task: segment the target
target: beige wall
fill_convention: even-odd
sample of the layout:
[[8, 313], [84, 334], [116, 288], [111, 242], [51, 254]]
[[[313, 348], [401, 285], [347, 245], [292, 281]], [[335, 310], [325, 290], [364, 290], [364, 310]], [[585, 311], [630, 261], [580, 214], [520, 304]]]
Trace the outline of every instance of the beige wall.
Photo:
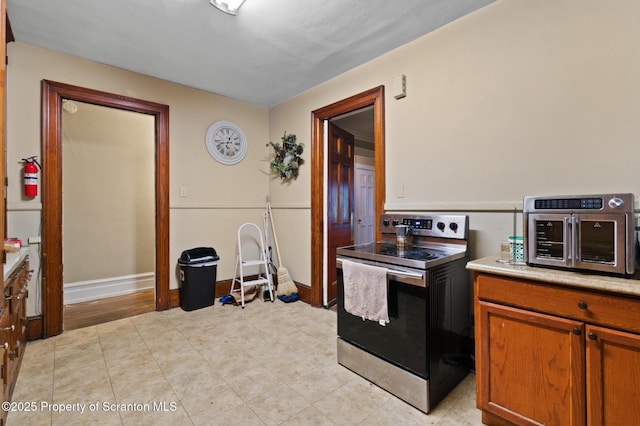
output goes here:
[[[640, 107], [640, 3], [634, 0], [613, 0], [510, 1], [501, 0], [270, 109], [270, 134], [274, 138], [285, 129], [298, 134], [299, 141], [311, 140], [309, 112], [378, 85], [386, 85], [386, 209], [392, 211], [460, 211], [470, 213], [473, 257], [499, 253], [500, 242], [512, 233], [513, 207], [521, 208], [523, 195], [575, 193], [628, 192], [639, 194], [640, 146], [640, 121], [636, 117]], [[289, 186], [272, 182], [269, 193], [277, 205], [310, 205], [310, 167], [303, 167], [301, 179]], [[294, 239], [291, 231], [283, 237], [283, 258], [292, 258], [299, 253], [309, 254], [307, 238]], [[309, 226], [309, 209], [289, 209], [288, 218], [291, 230]], [[407, 77], [407, 97], [396, 101], [389, 91], [393, 79], [402, 73]], [[294, 268], [291, 276], [308, 280], [308, 271]]]
[[[262, 107], [73, 57], [19, 42], [8, 44], [8, 58], [7, 121], [8, 225], [9, 234], [27, 241], [27, 237], [40, 235], [40, 198], [26, 199], [21, 196], [20, 158], [35, 155], [41, 156], [40, 139], [40, 81], [46, 79], [170, 105], [170, 259], [177, 259], [183, 250], [202, 245], [215, 247], [221, 259], [218, 268], [218, 279], [229, 279], [233, 273], [235, 257], [236, 231], [240, 224], [249, 221], [261, 223], [268, 189], [266, 140], [268, 136], [268, 110]], [[209, 125], [218, 120], [230, 120], [241, 126], [247, 137], [249, 145], [247, 156], [239, 165], [227, 166], [215, 162], [207, 153], [204, 142], [204, 135]], [[34, 279], [30, 285], [29, 315], [39, 314], [41, 298]], [[175, 264], [167, 265], [171, 272], [171, 288], [178, 288], [175, 272]], [[37, 250], [34, 249], [31, 257], [37, 268]], [[187, 197], [180, 197], [180, 187], [187, 188]]]

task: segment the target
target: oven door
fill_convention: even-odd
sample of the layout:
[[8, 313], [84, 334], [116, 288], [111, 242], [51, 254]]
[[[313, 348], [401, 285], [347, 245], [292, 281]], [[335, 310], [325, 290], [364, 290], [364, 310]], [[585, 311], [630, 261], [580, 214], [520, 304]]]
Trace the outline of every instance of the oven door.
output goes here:
[[627, 272], [626, 257], [627, 240], [626, 235], [626, 215], [622, 214], [618, 215], [614, 214], [599, 215], [595, 214], [577, 214], [573, 216], [574, 248], [574, 264], [576, 268], [623, 274]]
[[344, 308], [344, 287], [341, 258], [337, 258], [337, 280], [338, 290], [337, 313], [338, 337], [370, 353], [423, 378], [428, 379], [428, 361], [427, 356], [429, 352], [427, 335], [428, 329], [428, 289], [425, 271], [397, 267], [390, 265], [350, 258], [349, 260], [388, 268], [392, 271], [388, 273], [388, 310], [390, 322], [383, 327], [375, 321], [364, 320], [347, 312]]

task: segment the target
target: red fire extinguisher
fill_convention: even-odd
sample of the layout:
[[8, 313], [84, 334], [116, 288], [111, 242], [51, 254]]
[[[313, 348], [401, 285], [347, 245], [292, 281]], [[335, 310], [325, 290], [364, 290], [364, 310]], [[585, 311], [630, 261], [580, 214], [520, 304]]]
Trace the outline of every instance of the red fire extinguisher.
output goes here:
[[33, 197], [37, 196], [38, 188], [38, 170], [41, 169], [41, 165], [36, 161], [36, 156], [31, 156], [33, 157], [23, 158], [24, 166], [23, 174], [24, 180], [24, 186], [25, 196], [29, 197]]

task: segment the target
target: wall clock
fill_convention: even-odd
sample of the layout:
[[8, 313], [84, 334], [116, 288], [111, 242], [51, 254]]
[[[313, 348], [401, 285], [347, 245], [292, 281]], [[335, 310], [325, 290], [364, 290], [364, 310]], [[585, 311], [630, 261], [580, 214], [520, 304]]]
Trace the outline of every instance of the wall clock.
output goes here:
[[208, 128], [205, 135], [205, 142], [206, 148], [211, 157], [220, 163], [230, 165], [239, 163], [245, 156], [247, 152], [247, 140], [245, 135], [241, 128], [233, 122], [227, 121], [217, 121]]

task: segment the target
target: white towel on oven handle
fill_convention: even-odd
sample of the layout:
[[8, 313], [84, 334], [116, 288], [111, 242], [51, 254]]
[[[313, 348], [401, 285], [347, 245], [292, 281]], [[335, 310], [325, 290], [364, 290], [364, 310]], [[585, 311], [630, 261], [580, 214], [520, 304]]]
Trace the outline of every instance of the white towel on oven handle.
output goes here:
[[378, 322], [381, 326], [389, 322], [387, 296], [387, 270], [388, 269], [342, 259], [344, 297], [344, 307], [346, 311], [361, 318]]

